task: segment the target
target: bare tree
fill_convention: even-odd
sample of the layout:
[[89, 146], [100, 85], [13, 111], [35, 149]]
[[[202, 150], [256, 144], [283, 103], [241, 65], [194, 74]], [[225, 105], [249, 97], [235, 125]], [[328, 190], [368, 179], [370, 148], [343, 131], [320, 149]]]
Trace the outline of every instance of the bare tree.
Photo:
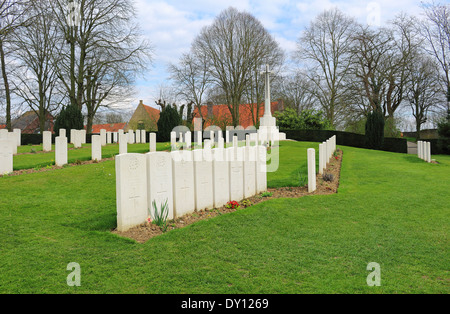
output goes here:
[[422, 55], [418, 55], [415, 59], [414, 63], [409, 64], [408, 68], [410, 80], [406, 96], [415, 119], [416, 133], [416, 138], [419, 139], [420, 135], [421, 126], [428, 121], [428, 114], [434, 111], [434, 109], [439, 102], [441, 102], [442, 98], [441, 88], [439, 82], [439, 68], [431, 57]]
[[58, 82], [56, 74], [54, 62], [59, 62], [59, 48], [55, 43], [58, 35], [51, 10], [49, 10], [49, 1], [35, 1], [30, 8], [29, 14], [32, 22], [26, 27], [19, 29], [12, 34], [12, 44], [18, 64], [15, 74], [16, 85], [15, 93], [35, 112], [39, 119], [40, 129], [41, 133], [47, 129], [46, 123], [47, 119], [47, 115], [58, 109], [60, 104], [64, 98], [57, 90], [57, 86]]
[[0, 0], [0, 60], [1, 72], [4, 86], [3, 91], [5, 96], [6, 116], [6, 128], [10, 131], [12, 131], [11, 122], [11, 90], [8, 76], [6, 54], [6, 48], [13, 32], [20, 27], [26, 25], [26, 21], [23, 17], [27, 10], [27, 1], [9, 0]]
[[401, 105], [406, 92], [406, 87], [409, 79], [408, 74], [407, 67], [412, 61], [420, 46], [421, 42], [417, 38], [413, 25], [418, 22], [413, 18], [405, 15], [399, 15], [391, 24], [389, 28], [372, 29], [369, 27], [360, 26], [354, 37], [353, 53], [355, 60], [353, 67], [353, 74], [356, 79], [356, 85], [353, 85], [353, 90], [359, 92], [363, 97], [362, 102], [357, 103], [361, 112], [367, 113], [372, 110], [382, 110], [386, 118], [394, 119], [394, 113]]
[[306, 62], [308, 68], [307, 73], [309, 80], [314, 84], [314, 88], [310, 90], [315, 96], [321, 108], [332, 125], [336, 126], [346, 107], [349, 90], [346, 80], [352, 63], [352, 56], [351, 52], [352, 44], [352, 38], [355, 27], [355, 21], [337, 9], [331, 9], [319, 14], [313, 22], [306, 29], [298, 40], [297, 46], [296, 57], [298, 60]]
[[257, 19], [249, 13], [239, 11], [230, 7], [219, 14], [211, 25], [203, 28], [201, 32], [195, 39], [192, 45], [192, 50], [199, 58], [208, 60], [210, 74], [215, 84], [221, 88], [225, 95], [226, 103], [231, 114], [234, 126], [239, 125], [239, 106], [246, 90], [252, 82], [251, 78], [254, 73], [255, 69], [262, 69], [263, 64], [278, 64], [277, 60], [283, 59], [284, 54], [278, 44]]
[[182, 97], [187, 102], [197, 108], [199, 114], [203, 119], [201, 108], [208, 90], [212, 84], [212, 79], [209, 71], [208, 58], [199, 59], [203, 56], [190, 53], [191, 54], [183, 54], [180, 59], [178, 64], [169, 64], [169, 71], [171, 74], [171, 78], [174, 82], [174, 87], [178, 95]]
[[430, 3], [424, 4], [423, 8], [426, 19], [420, 26], [421, 33], [426, 40], [427, 44], [425, 47], [426, 51], [436, 59], [441, 69], [441, 77], [442, 91], [447, 99], [447, 110], [450, 110], [450, 4], [443, 4]]
[[308, 78], [306, 74], [301, 71], [297, 71], [291, 74], [281, 77], [277, 86], [277, 98], [283, 99], [285, 107], [295, 109], [299, 113], [304, 110], [313, 109], [315, 106], [316, 100], [314, 90], [314, 85]]
[[[99, 107], [103, 105], [110, 105], [123, 99], [136, 76], [151, 62], [151, 48], [146, 41], [142, 40], [138, 25], [134, 23], [135, 15], [133, 4], [130, 0], [90, 0], [82, 1], [75, 8], [63, 0], [54, 0], [53, 9], [66, 44], [63, 56], [65, 61], [60, 63], [58, 74], [69, 96], [71, 104], [78, 106], [81, 110], [85, 104], [87, 111], [87, 126], [88, 132], [92, 125], [92, 121]], [[72, 14], [76, 15], [75, 21], [71, 21]]]

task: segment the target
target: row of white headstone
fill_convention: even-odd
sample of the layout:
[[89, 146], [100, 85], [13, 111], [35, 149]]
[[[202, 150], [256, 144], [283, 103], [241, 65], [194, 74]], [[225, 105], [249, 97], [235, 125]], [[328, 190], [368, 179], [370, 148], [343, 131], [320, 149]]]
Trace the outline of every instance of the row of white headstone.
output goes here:
[[[326, 168], [336, 149], [336, 137], [335, 135], [325, 141], [321, 144], [319, 144], [319, 174], [323, 174]], [[314, 192], [316, 189], [316, 160], [315, 149], [309, 148], [307, 151], [308, 178], [308, 192]]]
[[[280, 138], [281, 133], [277, 132], [271, 138], [269, 142], [267, 141], [268, 137], [266, 133], [258, 130], [257, 132], [246, 134], [246, 144], [249, 141], [253, 143], [257, 143], [259, 145], [263, 145], [266, 143], [271, 146], [275, 142], [286, 138], [284, 133], [284, 137]], [[184, 133], [172, 131], [170, 134], [171, 149], [174, 150], [177, 148], [177, 143], [181, 145], [185, 148], [189, 149], [193, 147], [192, 142], [192, 133], [188, 131]], [[224, 132], [226, 136], [224, 140], [221, 132], [209, 131], [209, 140], [212, 144], [212, 146], [217, 146], [221, 141], [224, 143], [231, 143], [231, 141], [237, 140], [237, 136], [233, 136], [232, 140], [230, 134], [228, 130]], [[196, 131], [197, 147], [202, 147], [202, 131]]]
[[430, 142], [422, 141], [418, 141], [417, 144], [417, 153], [419, 158], [424, 160], [429, 163], [431, 162], [431, 144]]
[[13, 132], [10, 132], [6, 129], [0, 129], [0, 175], [7, 174], [13, 171], [13, 155], [17, 153], [17, 147], [21, 145], [21, 129], [13, 129]]
[[319, 145], [319, 174], [323, 174], [327, 167], [327, 163], [329, 162], [333, 155], [336, 149], [336, 134], [320, 144]]
[[253, 146], [237, 147], [237, 136], [232, 147], [224, 148], [223, 139], [219, 143], [219, 147], [212, 148], [212, 140], [205, 140], [205, 149], [200, 149], [165, 152], [151, 152], [144, 154], [122, 154], [116, 155], [116, 192], [117, 214], [117, 230], [122, 231], [144, 223], [149, 216], [154, 216], [153, 202], [160, 211], [162, 206], [167, 200], [168, 210], [168, 220], [199, 210], [217, 208], [232, 200], [239, 201], [267, 190], [266, 148], [262, 146]]

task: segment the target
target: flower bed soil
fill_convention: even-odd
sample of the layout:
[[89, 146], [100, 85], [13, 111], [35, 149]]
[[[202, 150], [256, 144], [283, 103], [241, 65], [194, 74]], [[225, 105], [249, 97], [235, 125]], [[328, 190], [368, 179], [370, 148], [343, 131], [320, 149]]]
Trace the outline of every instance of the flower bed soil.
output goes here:
[[[177, 218], [168, 222], [169, 225], [166, 232], [175, 229], [181, 228], [201, 220], [209, 219], [221, 215], [239, 210], [243, 210], [248, 206], [242, 205], [248, 202], [244, 200], [250, 201], [250, 206], [266, 200], [278, 198], [297, 198], [309, 195], [321, 195], [337, 193], [339, 184], [340, 172], [343, 152], [338, 149], [336, 159], [333, 155], [331, 160], [327, 165], [326, 173], [334, 176], [333, 181], [329, 182], [323, 180], [322, 175], [317, 174], [316, 189], [314, 192], [308, 193], [308, 186], [294, 187], [268, 188], [268, 192], [272, 193], [272, 196], [264, 197], [260, 194], [254, 196], [238, 202], [240, 205], [240, 209], [230, 209], [225, 206], [208, 210], [197, 211]], [[163, 232], [159, 226], [149, 223], [144, 223], [121, 233], [114, 228], [111, 232], [120, 236], [132, 239], [142, 244], [153, 237], [163, 234]]]

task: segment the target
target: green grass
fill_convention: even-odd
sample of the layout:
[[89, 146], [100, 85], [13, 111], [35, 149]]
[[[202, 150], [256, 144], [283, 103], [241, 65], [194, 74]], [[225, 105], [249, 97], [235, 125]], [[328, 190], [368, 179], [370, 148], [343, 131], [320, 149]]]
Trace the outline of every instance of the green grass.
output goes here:
[[[116, 224], [114, 161], [65, 168], [46, 172], [0, 178], [0, 293], [444, 293], [449, 294], [449, 246], [450, 156], [433, 156], [441, 164], [428, 164], [411, 155], [342, 147], [344, 154], [338, 194], [266, 201], [251, 207], [172, 231], [140, 244], [109, 232]], [[268, 173], [269, 186], [279, 186], [296, 181], [295, 174], [305, 161], [307, 148], [319, 145], [315, 143], [283, 142], [280, 148], [281, 165], [277, 173]], [[381, 287], [367, 287], [367, 265], [372, 261], [381, 265]], [[69, 287], [66, 283], [69, 262], [79, 263], [81, 268], [81, 287]]]
[[[55, 164], [55, 151], [54, 153], [55, 146], [52, 144], [52, 152], [42, 152], [42, 145], [34, 145], [32, 146], [22, 146], [18, 148], [18, 155], [15, 155], [13, 161], [13, 169], [16, 170], [38, 168], [40, 168]], [[91, 144], [83, 144], [81, 148], [73, 149], [73, 144], [68, 144], [68, 163], [75, 163], [77, 160], [82, 161], [86, 161], [91, 159]], [[102, 158], [110, 158], [119, 153], [119, 144], [109, 144], [102, 147]], [[128, 153], [145, 153], [149, 151], [149, 143], [145, 144], [136, 144], [128, 145]], [[156, 147], [157, 151], [171, 149], [167, 143], [157, 143]], [[22, 154], [31, 152], [31, 148], [37, 153], [29, 154]]]

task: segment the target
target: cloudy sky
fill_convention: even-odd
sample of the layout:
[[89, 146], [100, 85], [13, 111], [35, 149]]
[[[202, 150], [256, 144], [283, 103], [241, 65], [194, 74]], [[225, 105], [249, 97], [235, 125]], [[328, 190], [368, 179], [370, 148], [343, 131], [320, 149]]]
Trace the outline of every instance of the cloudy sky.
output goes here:
[[156, 107], [154, 102], [159, 93], [159, 87], [168, 83], [167, 63], [176, 62], [182, 53], [188, 51], [193, 40], [199, 33], [202, 27], [211, 24], [216, 16], [223, 10], [231, 6], [248, 12], [255, 16], [274, 37], [289, 56], [295, 48], [297, 39], [305, 27], [320, 13], [324, 10], [335, 7], [355, 18], [358, 22], [381, 26], [401, 12], [419, 16], [421, 12], [421, 0], [382, 0], [378, 1], [356, 0], [339, 1], [327, 0], [303, 1], [277, 0], [170, 0], [163, 1], [153, 0], [135, 0], [138, 17], [138, 21], [143, 32], [154, 48], [154, 61], [152, 66], [145, 76], [137, 81], [136, 88], [137, 92], [135, 102], [130, 104], [130, 108], [135, 108], [141, 98], [147, 104]]

